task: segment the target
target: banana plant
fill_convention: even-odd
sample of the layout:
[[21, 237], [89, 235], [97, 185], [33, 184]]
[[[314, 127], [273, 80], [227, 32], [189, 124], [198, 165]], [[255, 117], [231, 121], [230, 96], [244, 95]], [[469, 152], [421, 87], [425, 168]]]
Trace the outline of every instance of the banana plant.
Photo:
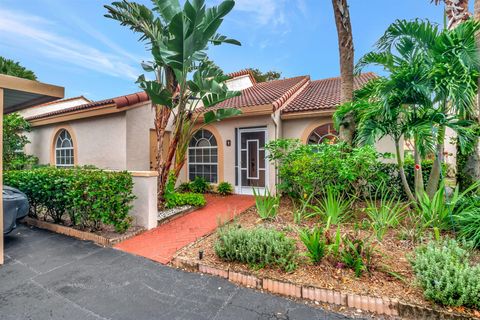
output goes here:
[[[198, 121], [202, 121], [201, 126], [240, 114], [240, 111], [234, 109], [212, 108], [219, 103], [240, 94], [239, 92], [230, 92], [224, 83], [228, 79], [207, 57], [208, 46], [225, 44], [240, 45], [238, 41], [217, 32], [225, 17], [233, 8], [236, 3], [232, 0], [221, 1], [218, 6], [207, 7], [204, 0], [186, 0], [182, 8], [178, 0], [152, 0], [154, 4], [153, 10], [138, 3], [123, 0], [104, 7], [109, 11], [106, 17], [117, 20], [123, 25], [140, 34], [140, 40], [147, 43], [152, 55], [152, 61], [142, 63], [143, 70], [154, 75], [152, 81], [142, 74], [136, 82], [149, 96], [155, 109], [155, 127], [157, 135], [157, 169], [159, 173], [158, 188], [158, 199], [162, 200], [164, 189], [175, 154], [177, 153], [177, 165], [183, 166], [188, 140], [198, 129]], [[172, 117], [174, 125], [168, 151], [165, 158], [161, 152], [167, 125]], [[176, 168], [176, 173], [181, 170]]]

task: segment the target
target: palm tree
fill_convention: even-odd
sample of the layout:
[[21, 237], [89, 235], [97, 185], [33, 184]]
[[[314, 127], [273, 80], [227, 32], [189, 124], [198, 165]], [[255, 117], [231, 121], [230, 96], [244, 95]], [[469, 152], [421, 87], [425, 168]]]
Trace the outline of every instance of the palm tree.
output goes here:
[[[397, 144], [401, 135], [410, 136], [417, 140], [415, 155], [420, 155], [422, 143], [433, 138], [436, 140], [435, 153], [436, 159], [427, 186], [427, 193], [431, 197], [438, 188], [441, 171], [446, 127], [450, 127], [458, 132], [460, 145], [465, 148], [473, 137], [469, 127], [470, 122], [461, 120], [472, 114], [474, 98], [477, 90], [477, 82], [478, 54], [475, 44], [475, 34], [480, 28], [479, 24], [471, 21], [463, 23], [453, 30], [440, 30], [436, 25], [420, 20], [410, 21], [398, 20], [388, 28], [376, 45], [377, 51], [366, 54], [359, 62], [357, 67], [360, 71], [365, 65], [376, 64], [384, 66], [390, 73], [388, 80], [376, 81], [377, 85], [373, 93], [377, 103], [381, 103], [383, 110], [390, 118], [384, 118], [383, 123], [387, 126], [383, 129], [376, 129], [374, 120], [360, 125], [363, 136], [388, 134], [392, 135]], [[401, 177], [409, 199], [414, 199], [413, 193], [408, 189], [404, 177]], [[400, 155], [397, 149], [397, 158], [401, 176], [403, 170]], [[416, 189], [420, 187], [420, 182], [416, 181]], [[429, 122], [430, 134], [426, 129]], [[397, 119], [392, 123], [387, 123], [393, 119]], [[375, 119], [381, 123], [382, 119]]]
[[[464, 155], [459, 152], [457, 154], [457, 180], [462, 190], [466, 189], [474, 182], [480, 180], [480, 142], [477, 136], [477, 138], [471, 152], [466, 155]], [[477, 94], [476, 117], [474, 114], [473, 120], [475, 120], [480, 129], [480, 77], [479, 79], [478, 85], [479, 91]], [[480, 22], [480, 0], [475, 0], [474, 5], [474, 19], [478, 22]], [[478, 51], [480, 51], [480, 33], [477, 33], [477, 39], [476, 37]], [[480, 131], [476, 133], [480, 136]]]
[[[353, 37], [349, 11], [347, 0], [332, 0], [332, 3], [337, 31], [338, 38], [341, 78], [341, 102], [345, 103], [353, 100], [354, 77], [353, 73], [354, 67], [354, 50]], [[340, 139], [350, 144], [352, 144], [355, 131], [355, 121], [353, 113], [349, 113], [344, 118], [339, 127], [340, 127], [339, 133]]]
[[[214, 111], [208, 111], [209, 107], [239, 94], [228, 90], [224, 82], [227, 78], [208, 59], [206, 52], [209, 44], [218, 45], [224, 43], [240, 45], [239, 42], [217, 33], [224, 17], [233, 9], [235, 2], [231, 0], [222, 1], [218, 6], [207, 8], [204, 0], [186, 1], [182, 10], [178, 0], [153, 0], [154, 6], [153, 11], [143, 5], [124, 0], [120, 2], [113, 2], [111, 6], [105, 6], [108, 12], [105, 16], [118, 21], [141, 35], [140, 40], [148, 43], [154, 61], [141, 63], [145, 71], [154, 73], [155, 81], [147, 80], [143, 74], [138, 78], [137, 83], [149, 96], [155, 109], [155, 126], [157, 138], [157, 149], [158, 193], [159, 203], [162, 203], [165, 187], [176, 151], [180, 143], [189, 143], [181, 139], [186, 123], [200, 119], [195, 110], [201, 103], [205, 109], [202, 115], [205, 123], [216, 121], [238, 114], [239, 110], [221, 109]], [[174, 126], [166, 157], [163, 157], [162, 148], [167, 125], [172, 116]]]

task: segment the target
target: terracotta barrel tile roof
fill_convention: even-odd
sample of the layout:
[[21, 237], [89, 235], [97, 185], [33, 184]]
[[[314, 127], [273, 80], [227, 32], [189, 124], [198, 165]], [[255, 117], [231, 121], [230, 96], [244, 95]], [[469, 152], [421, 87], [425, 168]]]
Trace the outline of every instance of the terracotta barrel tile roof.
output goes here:
[[268, 82], [258, 83], [253, 86], [243, 90], [241, 95], [224, 101], [213, 107], [207, 110], [214, 110], [222, 108], [239, 108], [272, 104], [283, 97], [295, 86], [298, 90], [299, 86], [310, 78], [307, 76], [300, 76], [298, 77], [270, 81]]
[[[340, 77], [332, 78], [314, 81], [313, 81], [292, 101], [282, 110], [282, 113], [300, 112], [305, 111], [322, 110], [335, 109], [340, 103]], [[354, 82], [354, 90], [360, 89], [363, 86], [370, 80], [376, 77], [375, 73], [368, 72], [355, 77]]]
[[118, 108], [130, 106], [138, 103], [148, 101], [149, 99], [148, 95], [144, 92], [140, 92], [132, 94], [118, 97], [114, 98], [97, 101], [92, 102], [60, 110], [50, 112], [26, 118], [27, 121], [34, 120], [76, 111], [89, 109], [102, 106], [110, 105], [114, 105]]

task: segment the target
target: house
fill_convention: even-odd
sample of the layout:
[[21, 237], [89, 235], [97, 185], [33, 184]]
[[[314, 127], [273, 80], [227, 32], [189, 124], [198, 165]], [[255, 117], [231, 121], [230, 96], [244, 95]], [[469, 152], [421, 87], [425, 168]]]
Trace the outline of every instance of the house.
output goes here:
[[[257, 83], [249, 70], [231, 73], [227, 85], [231, 90], [240, 90], [242, 94], [219, 104], [213, 108], [237, 108], [242, 111], [242, 115], [209, 125], [196, 133], [189, 145], [186, 165], [180, 174], [179, 181], [188, 181], [200, 176], [212, 183], [226, 181], [235, 186], [236, 193], [251, 194], [253, 187], [263, 188], [275, 186], [275, 168], [266, 158], [265, 144], [269, 141], [280, 138], [297, 138], [306, 143], [319, 143], [326, 139], [336, 138], [331, 116], [340, 102], [340, 78], [332, 78], [312, 81], [309, 76], [301, 76], [261, 83]], [[154, 169], [156, 140], [153, 123], [154, 115], [149, 99], [145, 92], [141, 92], [106, 100], [69, 105], [72, 101], [63, 100], [47, 106], [54, 109], [27, 117], [34, 130], [28, 134], [31, 142], [25, 151], [38, 157], [40, 163], [65, 167], [77, 165], [91, 165], [107, 169], [141, 171]], [[377, 144], [378, 151], [394, 153], [393, 143], [387, 137]], [[366, 73], [355, 77], [355, 88], [359, 88], [376, 76], [372, 73]], [[47, 108], [44, 104], [33, 108]]]

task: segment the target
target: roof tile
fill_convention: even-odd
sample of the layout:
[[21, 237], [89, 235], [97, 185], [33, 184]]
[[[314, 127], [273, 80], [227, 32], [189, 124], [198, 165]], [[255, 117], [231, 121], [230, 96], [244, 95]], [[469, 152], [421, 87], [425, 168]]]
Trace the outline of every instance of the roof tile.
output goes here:
[[242, 91], [241, 95], [222, 102], [207, 110], [214, 110], [222, 108], [239, 108], [272, 104], [283, 97], [286, 93], [288, 95], [289, 90], [303, 82], [308, 81], [309, 77], [307, 76], [300, 76], [291, 78], [259, 83]]
[[[320, 110], [326, 110], [336, 108], [341, 102], [340, 98], [341, 86], [340, 77], [332, 78], [313, 81], [292, 101], [282, 110], [282, 113], [287, 113]], [[368, 73], [360, 74], [354, 78], [354, 90], [360, 89], [363, 86], [370, 80], [376, 77], [375, 73], [370, 72]]]
[[130, 106], [138, 103], [148, 101], [149, 99], [148, 95], [144, 92], [139, 92], [133, 94], [122, 96], [115, 98], [97, 101], [92, 102], [72, 107], [46, 113], [30, 117], [26, 119], [27, 121], [39, 119], [71, 112], [93, 108], [106, 105], [113, 104], [118, 108]]

